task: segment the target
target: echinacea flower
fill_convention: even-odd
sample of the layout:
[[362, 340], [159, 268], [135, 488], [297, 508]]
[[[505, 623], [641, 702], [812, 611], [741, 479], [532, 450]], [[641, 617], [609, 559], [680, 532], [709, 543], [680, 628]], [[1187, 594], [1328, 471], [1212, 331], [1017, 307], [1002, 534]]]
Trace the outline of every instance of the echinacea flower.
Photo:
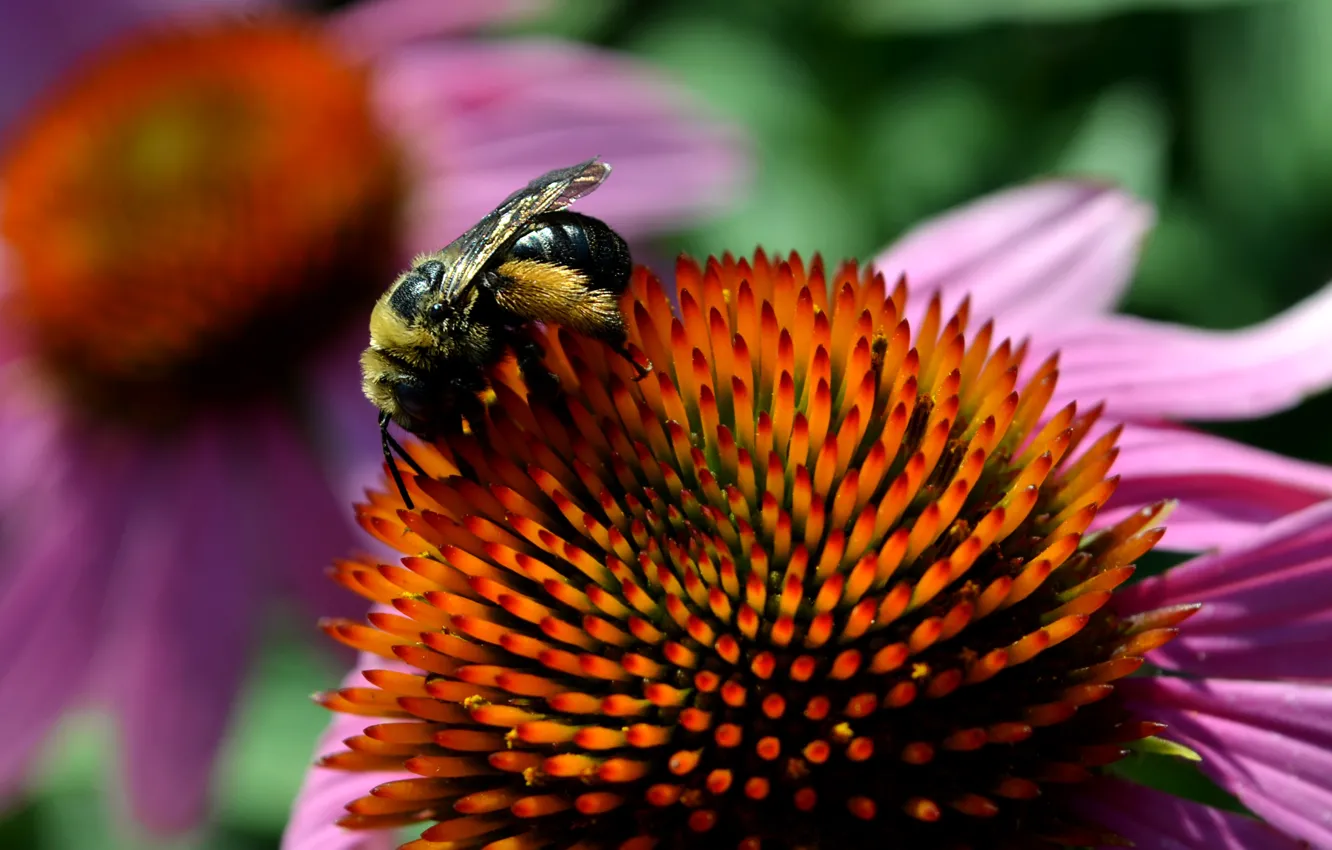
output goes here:
[[[678, 91], [622, 58], [556, 42], [467, 40], [449, 27], [485, 23], [515, 4], [381, 0], [325, 18], [220, 17], [215, 3], [176, 3], [150, 21], [142, 3], [31, 4], [4, 19], [6, 123], [0, 133], [0, 296], [0, 642], [6, 647], [0, 687], [6, 729], [0, 743], [0, 791], [11, 795], [64, 709], [87, 697], [118, 715], [128, 796], [138, 818], [153, 829], [178, 829], [197, 821], [263, 603], [281, 593], [327, 611], [321, 565], [344, 548], [340, 488], [379, 455], [373, 416], [359, 392], [356, 355], [365, 342], [369, 304], [415, 251], [447, 243], [519, 185], [547, 170], [598, 153], [614, 163], [617, 177], [585, 209], [612, 218], [631, 237], [705, 209], [725, 197], [738, 169], [734, 134], [684, 103]], [[55, 55], [72, 62], [51, 90], [22, 90]], [[62, 35], [90, 51], [71, 59]]]
[[547, 362], [565, 393], [550, 405], [530, 401], [512, 369], [497, 374], [496, 398], [478, 432], [411, 448], [427, 476], [407, 476], [416, 509], [405, 510], [396, 492], [371, 492], [357, 514], [364, 529], [404, 554], [399, 565], [359, 557], [336, 564], [338, 581], [376, 604], [366, 623], [329, 619], [324, 630], [364, 654], [360, 670], [320, 702], [339, 713], [283, 840], [287, 850], [391, 847], [390, 828], [424, 824], [402, 850], [543, 848], [1051, 847], [1107, 844], [1141, 827], [1104, 802], [1136, 799], [1142, 822], [1172, 819], [1178, 847], [1295, 847], [1270, 826], [1097, 776], [1161, 729], [1159, 700], [1125, 698], [1121, 685], [1198, 610], [1185, 593], [1118, 604], [1115, 593], [1161, 536], [1166, 504], [1145, 506], [1097, 533], [1087, 533], [1115, 490], [1116, 430], [1089, 440], [1099, 410], [1049, 406], [1060, 376], [1056, 357], [1031, 365], [1029, 346], [994, 339], [989, 325], [968, 336], [969, 304], [948, 316], [936, 296], [908, 323], [907, 286], [848, 265], [827, 276], [820, 262], [773, 262], [760, 253], [750, 260], [679, 264], [677, 316], [657, 279], [640, 269], [625, 305], [631, 340], [657, 367], [645, 380], [595, 342], [561, 331], [546, 334]]

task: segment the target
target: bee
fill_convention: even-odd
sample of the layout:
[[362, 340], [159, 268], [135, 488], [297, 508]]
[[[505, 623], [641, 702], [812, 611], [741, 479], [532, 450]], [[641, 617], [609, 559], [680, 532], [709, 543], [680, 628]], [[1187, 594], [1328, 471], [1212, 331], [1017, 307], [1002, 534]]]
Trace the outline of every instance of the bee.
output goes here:
[[555, 324], [604, 342], [632, 364], [641, 378], [648, 371], [629, 353], [619, 298], [628, 286], [633, 263], [625, 241], [602, 221], [567, 210], [575, 200], [595, 190], [611, 172], [610, 165], [595, 159], [548, 172], [520, 189], [442, 250], [422, 255], [381, 295], [370, 316], [370, 344], [361, 357], [364, 393], [380, 410], [379, 423], [384, 456], [406, 506], [413, 507], [391, 453], [395, 450], [419, 476], [425, 473], [388, 431], [391, 422], [425, 439], [460, 430], [464, 419], [475, 432], [485, 411], [479, 395], [488, 387], [487, 370], [512, 351], [531, 391], [549, 392], [557, 381], [542, 365], [543, 350], [531, 332], [532, 322]]

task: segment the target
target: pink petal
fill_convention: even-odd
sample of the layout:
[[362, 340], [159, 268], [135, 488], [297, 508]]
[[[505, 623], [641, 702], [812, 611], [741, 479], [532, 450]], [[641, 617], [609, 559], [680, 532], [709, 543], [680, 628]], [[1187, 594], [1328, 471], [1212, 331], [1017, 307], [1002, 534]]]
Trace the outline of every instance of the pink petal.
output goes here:
[[360, 368], [358, 359], [367, 342], [366, 328], [356, 328], [332, 345], [306, 373], [304, 408], [311, 411], [307, 428], [310, 440], [341, 510], [346, 528], [353, 529], [358, 546], [368, 546], [371, 542], [355, 523], [352, 505], [363, 500], [366, 487], [380, 488], [384, 463], [377, 421], [378, 411], [360, 390]]
[[27, 2], [6, 6], [4, 26], [0, 28], [0, 125], [10, 134], [16, 117], [35, 103], [40, 95], [68, 72], [70, 63], [143, 19], [143, 13], [128, 2], [88, 2], [84, 0], [50, 0], [50, 2]]
[[577, 211], [604, 218], [630, 236], [706, 212], [729, 198], [744, 177], [737, 132], [717, 121], [705, 118], [698, 104], [645, 67], [612, 54], [564, 44], [531, 40], [498, 44], [442, 44], [399, 51], [378, 67], [377, 90], [385, 122], [398, 135], [417, 169], [415, 206], [407, 220], [415, 225], [405, 244], [412, 250], [445, 245], [519, 187], [548, 170], [599, 155], [614, 166], [614, 174], [601, 188], [575, 205]]
[[[24, 343], [21, 330], [12, 326], [13, 322], [6, 324], [0, 324], [0, 385], [8, 383], [8, 376], [12, 369], [12, 362], [21, 356], [24, 350]], [[0, 302], [5, 299], [12, 284], [13, 277], [12, 258], [4, 245], [0, 243]], [[4, 388], [0, 386], [0, 392], [8, 392]], [[5, 125], [0, 117], [0, 127]]]
[[112, 0], [112, 5], [132, 6], [137, 8], [145, 14], [151, 14], [155, 20], [171, 15], [201, 18], [220, 14], [249, 15], [266, 10], [301, 5], [290, 0]]
[[1141, 240], [1154, 219], [1152, 209], [1110, 186], [1083, 182], [1049, 181], [996, 193], [915, 228], [877, 258], [874, 265], [890, 279], [906, 274], [914, 312], [922, 310], [933, 292], [941, 293], [946, 311], [954, 309], [964, 296], [970, 295], [974, 315], [982, 321], [996, 317], [999, 336], [1018, 337], [1111, 310], [1126, 289], [1138, 257]]
[[1332, 846], [1332, 699], [1332, 689], [1322, 686], [1304, 686], [1282, 683], [1130, 679], [1124, 692], [1143, 714], [1170, 725], [1166, 736], [1196, 750], [1203, 758], [1200, 767], [1256, 813], [1281, 830], [1320, 847]]
[[276, 510], [282, 496], [271, 492], [262, 504], [239, 473], [249, 448], [250, 423], [238, 423], [231, 434], [219, 423], [199, 427], [176, 445], [157, 446], [151, 467], [136, 486], [144, 490], [143, 508], [128, 524], [120, 557], [121, 582], [115, 599], [118, 633], [99, 659], [109, 680], [105, 685], [118, 711], [123, 735], [129, 797], [137, 818], [151, 829], [168, 832], [195, 825], [205, 812], [214, 760], [241, 685], [252, 637], [256, 582], [264, 566], [251, 512]]
[[[346, 556], [356, 546], [365, 547], [361, 534], [353, 534], [353, 513], [350, 501], [335, 495], [335, 484], [317, 463], [310, 445], [284, 413], [274, 411], [258, 418], [249, 437], [251, 448], [246, 464], [256, 499], [274, 499], [274, 504], [256, 516], [257, 539], [264, 541], [263, 561], [273, 566], [261, 579], [303, 605], [311, 623], [319, 616], [355, 616], [364, 612], [367, 603], [327, 578], [327, 567], [334, 558]], [[345, 386], [360, 396], [355, 373], [345, 375]], [[378, 442], [373, 435], [367, 435], [367, 453], [378, 455]], [[370, 405], [361, 397], [368, 418], [372, 424]]]
[[1276, 731], [1332, 753], [1332, 688], [1324, 684], [1216, 679], [1201, 680], [1170, 676], [1126, 678], [1117, 686], [1145, 717], [1165, 708], [1226, 718], [1258, 728]]
[[1202, 675], [1309, 678], [1332, 677], [1332, 655], [1324, 651], [1332, 637], [1332, 609], [1326, 589], [1332, 580], [1332, 501], [1327, 501], [1280, 520], [1241, 544], [1196, 559], [1126, 589], [1115, 598], [1121, 611], [1132, 612], [1189, 602], [1203, 602], [1205, 607], [1183, 628], [1181, 636], [1152, 655], [1153, 663]]
[[[1172, 510], [1166, 523], [1167, 532], [1155, 548], [1161, 551], [1193, 553], [1241, 544], [1262, 528], [1262, 522], [1236, 517], [1236, 509], [1247, 509], [1253, 504], [1246, 500], [1232, 505], [1217, 497], [1227, 495], [1209, 491], [1204, 484], [1184, 496], [1189, 500], [1178, 505]], [[1124, 499], [1117, 495], [1110, 503], [1117, 506], [1101, 511], [1093, 524], [1094, 529], [1104, 528], [1126, 518], [1140, 508], [1135, 505], [1123, 506]], [[1272, 492], [1260, 484], [1251, 495], [1259, 497]], [[1221, 482], [1228, 490], [1234, 490], [1236, 481]], [[1274, 500], [1279, 500], [1287, 494], [1279, 491], [1274, 494]]]
[[1256, 418], [1293, 407], [1303, 399], [1332, 385], [1332, 357], [1328, 357], [1328, 329], [1332, 324], [1332, 289], [1331, 285], [1283, 313], [1259, 325], [1236, 331], [1208, 331], [1124, 316], [1103, 317], [1084, 323], [1064, 323], [1036, 340], [1042, 348], [1060, 349], [1061, 377], [1055, 399], [1104, 400], [1111, 415], [1121, 418], [1163, 418], [1201, 420]]
[[[397, 844], [392, 831], [350, 831], [336, 825], [336, 821], [346, 813], [346, 805], [383, 782], [410, 777], [407, 772], [353, 772], [312, 766], [308, 770], [302, 787], [296, 798], [281, 844], [281, 850], [388, 850]], [[317, 745], [317, 758], [345, 750], [343, 740], [360, 734], [375, 719], [336, 713]], [[344, 686], [366, 686], [360, 671], [366, 669], [394, 668], [392, 664], [377, 657], [362, 655], [357, 666], [344, 680]]]
[[62, 503], [61, 488], [69, 485], [65, 478], [79, 469], [70, 462], [68, 451], [81, 445], [81, 434], [67, 424], [58, 406], [49, 402], [47, 388], [36, 379], [27, 360], [18, 359], [0, 366], [0, 512], [9, 527], [9, 533], [32, 526], [15, 519], [19, 511], [31, 511], [36, 518], [39, 510], [49, 512]]
[[[1266, 627], [1236, 627], [1237, 634], [1193, 635], [1186, 626], [1182, 637], [1148, 656], [1151, 661], [1161, 667], [1200, 675], [1246, 677], [1267, 677], [1293, 679], [1332, 679], [1332, 656], [1326, 651], [1332, 638], [1332, 615], [1324, 615], [1318, 619], [1303, 619]], [[1327, 584], [1325, 578], [1317, 592], [1325, 595]]]
[[372, 58], [409, 42], [477, 29], [488, 25], [524, 16], [544, 6], [544, 0], [415, 0], [360, 0], [350, 6], [331, 14], [328, 24], [332, 35], [339, 40], [352, 55], [362, 58]]
[[43, 95], [78, 71], [78, 64], [95, 55], [97, 50], [114, 43], [135, 26], [166, 20], [179, 20], [226, 11], [251, 9], [274, 5], [277, 0], [39, 0], [16, 0], [5, 5], [3, 24], [0, 28], [0, 125], [8, 133], [16, 117], [40, 101]]
[[1160, 576], [1148, 579], [1120, 592], [1116, 598], [1126, 611], [1135, 611], [1198, 600], [1211, 601], [1231, 595], [1239, 588], [1272, 582], [1278, 571], [1301, 568], [1332, 553], [1332, 501], [1325, 501], [1266, 526], [1262, 533], [1253, 536], [1243, 544], [1196, 558]]
[[1215, 809], [1137, 785], [1112, 779], [1104, 779], [1078, 789], [1077, 806], [1081, 813], [1130, 840], [1143, 850], [1299, 850], [1303, 845], [1251, 818]]
[[[1332, 470], [1326, 466], [1288, 458], [1183, 427], [1167, 425], [1126, 424], [1118, 443], [1121, 452], [1112, 471], [1122, 478], [1105, 512], [1098, 516], [1097, 527], [1109, 525], [1142, 506], [1166, 500], [1180, 502], [1167, 521], [1167, 532], [1160, 546], [1173, 551], [1201, 551], [1240, 543], [1270, 522], [1332, 496]], [[1089, 437], [1088, 443], [1103, 434], [1109, 426], [1098, 426]]]
[[[91, 647], [101, 641], [106, 624], [103, 609], [107, 588], [117, 577], [107, 566], [103, 555], [117, 545], [121, 521], [132, 500], [125, 497], [129, 483], [138, 479], [136, 457], [117, 446], [101, 446], [84, 435], [52, 421], [50, 429], [37, 429], [29, 418], [17, 423], [12, 415], [23, 402], [7, 396], [0, 419], [0, 492], [8, 495], [3, 504], [3, 534], [0, 545], [0, 644], [7, 648], [0, 670], [0, 702], [9, 734], [0, 750], [0, 796], [15, 792], [32, 758], [66, 707], [86, 689]], [[20, 464], [10, 450], [40, 447], [40, 453]], [[34, 429], [46, 432], [34, 443]], [[30, 461], [40, 459], [40, 469]]]

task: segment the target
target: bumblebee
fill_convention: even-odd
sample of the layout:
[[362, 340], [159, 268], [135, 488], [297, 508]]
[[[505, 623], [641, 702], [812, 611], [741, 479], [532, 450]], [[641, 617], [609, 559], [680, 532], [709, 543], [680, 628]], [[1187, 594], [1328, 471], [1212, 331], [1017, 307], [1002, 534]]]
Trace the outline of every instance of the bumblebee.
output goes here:
[[629, 284], [633, 261], [624, 240], [602, 221], [566, 210], [571, 203], [596, 189], [612, 171], [609, 164], [596, 159], [544, 174], [507, 198], [493, 211], [442, 250], [416, 257], [411, 268], [399, 276], [376, 303], [370, 318], [370, 344], [361, 357], [364, 393], [380, 410], [379, 423], [385, 459], [408, 509], [413, 507], [390, 452], [395, 451], [420, 475], [425, 473], [388, 432], [390, 421], [426, 440], [461, 427], [464, 418], [473, 431], [479, 428], [484, 408], [478, 395], [488, 387], [487, 369], [513, 352], [531, 391], [549, 392], [556, 379], [540, 364], [544, 352], [531, 332], [533, 322], [559, 325], [604, 342], [634, 365], [640, 376], [647, 372], [630, 355], [618, 299]]

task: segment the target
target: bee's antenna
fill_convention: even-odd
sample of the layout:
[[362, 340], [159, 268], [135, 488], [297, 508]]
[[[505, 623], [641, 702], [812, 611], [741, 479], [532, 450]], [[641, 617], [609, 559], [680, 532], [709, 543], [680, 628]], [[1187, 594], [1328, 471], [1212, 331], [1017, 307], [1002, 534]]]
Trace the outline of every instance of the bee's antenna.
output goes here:
[[414, 504], [408, 493], [393, 456], [395, 452], [405, 460], [414, 472], [422, 476], [427, 475], [423, 469], [394, 438], [389, 432], [388, 427], [391, 420], [387, 413], [381, 412], [379, 423], [383, 453], [386, 462], [406, 508], [410, 510], [414, 510]]

